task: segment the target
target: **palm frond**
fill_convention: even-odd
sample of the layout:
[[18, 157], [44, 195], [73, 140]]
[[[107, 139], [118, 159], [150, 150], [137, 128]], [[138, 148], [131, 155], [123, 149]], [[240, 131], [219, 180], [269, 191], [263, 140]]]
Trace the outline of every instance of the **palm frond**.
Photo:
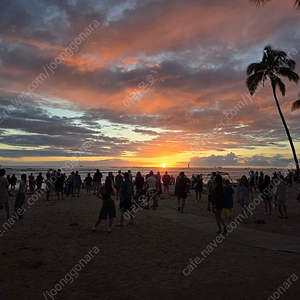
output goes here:
[[296, 100], [296, 101], [292, 103], [291, 107], [291, 111], [294, 111], [299, 109], [300, 107], [300, 99]]
[[280, 91], [283, 97], [284, 95], [285, 97], [285, 85], [279, 77], [275, 76], [276, 77], [272, 80], [275, 84], [275, 88], [276, 87], [278, 86]]
[[294, 81], [292, 82], [298, 83], [299, 79], [299, 75], [293, 71], [289, 68], [285, 67], [281, 67], [279, 71], [275, 72], [278, 74], [288, 78], [289, 80], [290, 81]]
[[[249, 3], [252, 4], [253, 4], [258, 7], [266, 5], [269, 2], [271, 2], [271, 0], [249, 0]], [[294, 7], [296, 10], [300, 10], [300, 0], [295, 0]]]
[[265, 70], [265, 64], [264, 66], [263, 62], [259, 62], [261, 63], [253, 63], [248, 66], [246, 71], [248, 76], [249, 75], [250, 75], [254, 73], [260, 72]]
[[294, 70], [296, 66], [296, 62], [294, 60], [290, 59], [289, 60], [288, 56], [285, 62], [290, 68], [292, 70]]
[[264, 76], [265, 78], [264, 72], [258, 72], [249, 76], [246, 81], [246, 84], [250, 93], [250, 95], [253, 95], [255, 92], [255, 90], [258, 85], [262, 80], [263, 82]]
[[267, 2], [269, 2], [272, 0], [249, 0], [249, 3], [253, 4], [258, 7], [263, 6], [267, 4]]

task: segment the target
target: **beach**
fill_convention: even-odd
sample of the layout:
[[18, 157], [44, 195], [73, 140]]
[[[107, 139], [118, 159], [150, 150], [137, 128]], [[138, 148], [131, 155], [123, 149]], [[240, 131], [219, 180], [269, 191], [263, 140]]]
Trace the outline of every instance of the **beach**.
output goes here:
[[[80, 197], [70, 197], [58, 201], [54, 195], [47, 202], [43, 193], [33, 198], [28, 194], [24, 219], [11, 221], [9, 226], [3, 227], [6, 221], [4, 210], [0, 210], [1, 266], [0, 280], [1, 284], [1, 299], [158, 299], [268, 299], [280, 292], [280, 299], [297, 299], [299, 292], [300, 274], [298, 268], [300, 249], [300, 205], [296, 198], [300, 185], [295, 183], [287, 191], [288, 219], [280, 219], [278, 211], [274, 209], [273, 216], [264, 216], [263, 202], [254, 208], [247, 224], [240, 222], [228, 236], [217, 238], [214, 215], [206, 209], [208, 195], [204, 194], [199, 202], [195, 203], [195, 191], [191, 191], [186, 201], [185, 214], [178, 213], [176, 196], [163, 194], [157, 210], [137, 209], [134, 214], [134, 225], [126, 225], [122, 227], [113, 226], [112, 233], [107, 233], [107, 221], [102, 222], [95, 232], [91, 230], [99, 214], [102, 202], [92, 194], [88, 196], [82, 188]], [[239, 206], [235, 201], [232, 218], [228, 223], [233, 222], [240, 212]], [[253, 220], [263, 218], [267, 224], [255, 224]], [[12, 211], [15, 198], [10, 196], [9, 204]], [[114, 224], [118, 223], [121, 215], [118, 211]], [[201, 263], [196, 263], [197, 257], [201, 259]], [[120, 201], [115, 201], [117, 209]]]

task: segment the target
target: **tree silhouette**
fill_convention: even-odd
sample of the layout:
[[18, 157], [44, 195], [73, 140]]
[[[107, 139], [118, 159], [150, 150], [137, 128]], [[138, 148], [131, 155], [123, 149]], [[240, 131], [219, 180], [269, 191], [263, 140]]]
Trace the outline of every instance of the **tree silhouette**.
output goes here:
[[295, 61], [291, 59], [285, 52], [274, 48], [269, 45], [264, 48], [262, 61], [258, 63], [254, 63], [250, 64], [247, 68], [247, 73], [248, 77], [246, 83], [251, 95], [255, 94], [255, 90], [260, 83], [262, 83], [263, 87], [266, 81], [270, 81], [275, 102], [289, 141], [292, 151], [296, 166], [297, 172], [299, 175], [299, 165], [296, 153], [291, 136], [280, 107], [277, 97], [276, 93], [276, 89], [278, 87], [283, 97], [285, 94], [285, 85], [282, 81], [277, 75], [288, 78], [289, 81], [293, 81], [298, 84], [299, 75], [293, 71], [296, 65]]

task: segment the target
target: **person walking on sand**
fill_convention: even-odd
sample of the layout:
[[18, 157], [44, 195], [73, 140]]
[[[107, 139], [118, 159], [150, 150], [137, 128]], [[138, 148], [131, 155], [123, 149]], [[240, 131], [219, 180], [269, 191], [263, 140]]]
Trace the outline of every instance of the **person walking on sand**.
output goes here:
[[26, 195], [27, 187], [28, 187], [27, 178], [26, 174], [22, 174], [21, 177], [21, 181], [19, 187], [18, 193], [15, 201], [14, 210], [14, 214], [19, 218], [17, 219], [22, 219], [25, 211], [24, 210], [25, 199]]
[[215, 214], [216, 221], [218, 229], [217, 234], [223, 233], [222, 232], [221, 228], [221, 224], [223, 225], [225, 234], [227, 231], [225, 223], [223, 219], [222, 218], [222, 212], [224, 204], [224, 196], [223, 189], [222, 176], [220, 175], [216, 175], [215, 180], [215, 188], [214, 186], [212, 197], [213, 211]]
[[[278, 210], [280, 214], [280, 217], [278, 218], [288, 218], [287, 214], [286, 201], [286, 192], [287, 186], [288, 184], [283, 175], [279, 175], [280, 181], [280, 182], [277, 186], [277, 190], [276, 192], [277, 196], [277, 200]], [[283, 213], [284, 211], [284, 215], [283, 217]]]
[[179, 212], [184, 213], [185, 203], [185, 201], [187, 197], [187, 193], [188, 185], [191, 181], [185, 176], [184, 172], [180, 172], [179, 175], [179, 176], [176, 181], [175, 188], [175, 192], [177, 193], [178, 209]]
[[4, 176], [6, 171], [4, 169], [0, 169], [0, 203], [3, 203], [4, 205], [7, 217], [8, 220], [9, 218], [9, 204], [8, 202], [9, 198], [9, 194], [8, 190], [9, 184], [7, 180]]
[[246, 212], [246, 208], [249, 204], [250, 193], [253, 199], [252, 191], [251, 187], [247, 178], [245, 175], [243, 175], [237, 185], [237, 195], [238, 199], [237, 202], [240, 203], [241, 207], [241, 210], [244, 217], [244, 223], [247, 223], [248, 221], [248, 216]]
[[94, 232], [99, 225], [100, 225], [101, 221], [102, 220], [106, 220], [108, 214], [109, 219], [107, 233], [111, 233], [113, 223], [113, 219], [116, 218], [116, 213], [115, 204], [112, 198], [115, 194], [113, 186], [113, 183], [110, 177], [107, 177], [104, 184], [99, 189], [96, 195], [98, 198], [103, 200], [103, 204], [100, 211], [99, 217], [95, 224], [95, 225], [92, 229]]
[[[120, 222], [117, 226], [123, 226], [124, 218], [124, 213], [127, 211], [131, 211], [132, 199], [132, 198], [134, 191], [134, 187], [133, 183], [130, 179], [130, 177], [129, 173], [125, 172], [124, 175], [124, 181], [121, 183], [120, 188], [120, 203], [119, 208], [121, 213], [121, 217]], [[130, 225], [133, 225], [133, 216], [134, 215], [130, 214]]]

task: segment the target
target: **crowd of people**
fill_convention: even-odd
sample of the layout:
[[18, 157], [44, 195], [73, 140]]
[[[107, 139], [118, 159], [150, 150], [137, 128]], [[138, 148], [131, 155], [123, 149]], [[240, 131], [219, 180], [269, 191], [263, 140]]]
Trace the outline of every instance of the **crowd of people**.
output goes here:
[[[44, 177], [41, 171], [36, 178], [32, 173], [27, 177], [26, 173], [21, 175], [18, 191], [15, 195], [17, 179], [15, 175], [4, 177], [6, 170], [0, 169], [0, 204], [3, 203], [8, 219], [10, 216], [8, 202], [9, 196], [16, 196], [14, 212], [19, 219], [23, 218], [22, 208], [25, 202], [26, 193], [32, 193], [43, 188], [48, 202], [51, 195], [56, 195], [58, 200], [68, 197], [79, 197], [81, 190], [85, 189], [87, 195], [93, 194], [104, 201], [98, 218], [93, 229], [94, 231], [102, 221], [109, 217], [107, 232], [111, 232], [113, 220], [116, 216], [116, 212], [114, 200], [120, 200], [119, 209], [121, 213], [120, 221], [116, 226], [124, 226], [124, 213], [129, 212], [137, 205], [142, 205], [146, 209], [150, 209], [150, 201], [153, 201], [151, 208], [155, 211], [158, 207], [158, 199], [166, 194], [170, 194], [169, 185], [175, 185], [172, 195], [177, 196], [178, 212], [184, 213], [186, 199], [191, 190], [195, 190], [195, 202], [201, 201], [203, 190], [207, 195], [207, 210], [214, 212], [219, 233], [226, 231], [225, 219], [231, 218], [233, 203], [234, 190], [228, 179], [223, 179], [220, 174], [213, 172], [206, 185], [203, 184], [203, 174], [193, 175], [190, 179], [181, 171], [176, 179], [167, 172], [162, 176], [158, 171], [155, 175], [152, 170], [146, 176], [142, 176], [141, 172], [137, 172], [134, 178], [130, 170], [124, 173], [119, 171], [115, 177], [111, 171], [105, 178], [98, 168], [92, 176], [90, 172], [83, 180], [78, 171], [74, 171], [68, 176], [60, 170], [49, 170]], [[285, 200], [286, 189], [290, 181], [290, 176], [285, 177], [281, 174], [274, 173], [272, 178], [261, 171], [259, 177], [257, 172], [250, 171], [248, 179], [244, 174], [238, 181], [236, 191], [237, 201], [240, 205], [245, 224], [248, 220], [246, 209], [253, 197], [253, 193], [258, 191], [263, 194], [264, 207], [266, 215], [272, 215], [272, 211], [278, 208], [280, 218], [288, 218]], [[264, 192], [277, 178], [279, 183], [273, 194]], [[131, 214], [129, 225], [133, 223], [133, 218]], [[145, 201], [141, 204], [139, 200], [142, 196]], [[221, 212], [224, 212], [224, 219]], [[275, 201], [272, 203], [273, 196]]]

